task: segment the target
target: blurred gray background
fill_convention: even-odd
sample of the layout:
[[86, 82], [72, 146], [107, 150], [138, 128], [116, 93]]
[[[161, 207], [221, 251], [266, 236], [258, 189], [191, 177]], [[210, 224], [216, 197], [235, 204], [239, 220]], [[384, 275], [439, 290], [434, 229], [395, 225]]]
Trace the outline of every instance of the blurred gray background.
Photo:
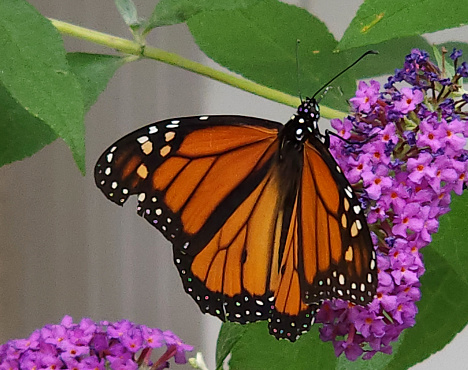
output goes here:
[[[178, 116], [205, 114], [233, 114], [250, 115], [285, 122], [294, 110], [168, 65], [148, 60], [129, 64], [118, 70], [108, 87], [86, 116], [87, 176], [81, 176], [65, 143], [59, 139], [30, 158], [0, 168], [0, 324], [0, 342], [27, 336], [31, 331], [48, 323], [57, 323], [66, 313], [78, 320], [85, 316], [97, 320], [117, 320], [125, 318], [139, 323], [171, 330], [204, 354], [210, 369], [214, 369], [214, 351], [220, 322], [214, 318], [202, 315], [193, 300], [184, 293], [178, 274], [172, 260], [170, 244], [152, 227], [135, 214], [135, 201], [121, 208], [108, 201], [94, 185], [93, 168], [97, 157], [115, 140], [147, 123]], [[126, 38], [131, 36], [111, 0], [30, 0], [43, 15]], [[313, 1], [289, 1], [310, 10], [327, 24], [336, 38], [340, 39], [362, 0], [317, 0]], [[215, 67], [198, 49], [184, 24], [157, 29], [150, 34], [147, 43]], [[468, 329], [464, 329], [446, 348], [413, 368], [418, 369], [468, 369]], [[432, 34], [427, 38], [433, 42], [456, 40], [468, 42], [468, 33], [466, 28]], [[82, 41], [65, 38], [67, 50], [109, 53], [107, 49]], [[134, 0], [141, 15], [149, 15], [157, 0]]]

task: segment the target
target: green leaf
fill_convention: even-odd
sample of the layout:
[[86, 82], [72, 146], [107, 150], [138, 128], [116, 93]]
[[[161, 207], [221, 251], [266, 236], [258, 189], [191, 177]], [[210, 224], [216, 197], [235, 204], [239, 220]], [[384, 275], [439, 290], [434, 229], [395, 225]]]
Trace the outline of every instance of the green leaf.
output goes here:
[[422, 0], [418, 1], [396, 0], [391, 1], [385, 0], [368, 0], [363, 3], [346, 31], [337, 48], [341, 50], [379, 43], [394, 38], [419, 35], [444, 29], [458, 27], [468, 23], [468, 8], [466, 0]]
[[[251, 80], [296, 96], [300, 90], [306, 95], [310, 96], [320, 87], [357, 58], [356, 52], [341, 56], [333, 53], [337, 43], [325, 24], [303, 9], [274, 0], [266, 0], [248, 8], [229, 11], [220, 11], [202, 12], [190, 18], [187, 23], [196, 42], [203, 52], [218, 63]], [[332, 89], [326, 96], [327, 103], [335, 107], [347, 109], [346, 101], [337, 89]], [[355, 92], [355, 81], [351, 72], [344, 75], [336, 82], [347, 95]], [[299, 47], [299, 72], [296, 65], [296, 43], [299, 38], [300, 42]]]
[[[29, 157], [56, 139], [58, 135], [40, 119], [32, 115], [19, 104], [9, 93], [1, 83], [0, 86], [0, 166]], [[125, 63], [125, 58], [115, 56], [80, 53], [68, 53], [67, 57], [71, 70], [78, 78], [84, 97], [85, 112], [91, 107], [104, 89], [116, 70]]]
[[245, 8], [259, 2], [260, 0], [161, 0], [156, 6], [149, 20], [144, 32], [145, 33], [149, 32], [153, 28], [165, 25], [169, 25], [186, 22], [191, 17], [203, 11], [222, 10], [233, 10], [241, 8]]
[[446, 77], [450, 79], [455, 75], [455, 70], [451, 60], [449, 58], [449, 54], [445, 54], [445, 56], [442, 54], [439, 47], [435, 45], [433, 45], [432, 49], [437, 65], [441, 70], [446, 72], [445, 73]]
[[0, 60], [0, 81], [12, 97], [32, 115], [52, 128], [56, 134], [62, 137], [68, 145], [80, 170], [85, 173], [84, 118], [82, 95], [80, 87], [74, 75], [69, 70], [61, 37], [49, 21], [40, 15], [33, 7], [23, 0], [1, 0], [0, 5], [0, 49], [2, 53]]
[[[383, 75], [389, 75], [393, 74], [396, 68], [402, 68], [405, 60], [405, 56], [410, 53], [413, 48], [419, 48], [430, 52], [432, 47], [423, 37], [417, 36], [403, 38], [386, 41], [379, 44], [353, 49], [359, 52], [358, 54], [362, 53], [369, 49], [376, 50], [380, 53], [375, 56], [371, 56], [364, 59], [353, 68], [353, 72], [357, 79], [368, 78]], [[347, 52], [343, 52], [345, 55]]]
[[19, 160], [23, 159], [30, 156], [55, 140], [57, 137], [56, 133], [47, 125], [43, 123], [40, 119], [33, 116], [22, 107], [16, 100], [11, 97], [9, 93], [1, 83], [0, 86], [0, 166]]
[[[468, 249], [467, 245], [468, 235], [468, 229], [466, 226], [466, 220], [468, 217], [468, 192], [466, 191], [460, 196], [452, 195], [451, 211], [441, 217], [439, 231], [433, 236], [433, 240], [429, 247], [431, 250], [435, 250], [443, 259], [447, 261], [454, 270], [461, 282], [468, 284], [468, 270], [466, 267], [468, 264]], [[431, 266], [427, 265], [427, 272], [432, 272]], [[453, 295], [458, 299], [458, 295]], [[468, 311], [465, 313], [468, 315]]]
[[284, 340], [278, 340], [269, 334], [266, 322], [259, 322], [246, 325], [241, 325], [233, 323], [224, 323], [218, 340], [217, 353], [217, 369], [225, 358], [230, 352], [231, 356], [229, 363], [230, 370], [259, 369], [281, 370], [286, 369], [330, 369], [334, 367], [337, 361], [331, 343], [324, 343], [319, 339], [317, 330], [312, 329], [309, 333], [303, 335], [294, 343]]
[[133, 1], [131, 0], [114, 0], [115, 4], [125, 23], [131, 28], [138, 27], [140, 24], [137, 13], [137, 10]]
[[247, 325], [241, 325], [236, 323], [226, 322], [222, 324], [218, 337], [216, 351], [216, 369], [223, 369], [223, 363], [227, 357], [231, 352], [238, 341], [241, 339], [248, 327]]
[[77, 53], [68, 53], [67, 58], [70, 68], [77, 78], [82, 90], [84, 107], [85, 113], [93, 105], [102, 91], [106, 88], [107, 84], [118, 68], [125, 64], [126, 60], [125, 58], [118, 56], [105, 55], [99, 54]]
[[[360, 48], [340, 53], [334, 52], [337, 42], [323, 23], [305, 10], [273, 0], [267, 0], [254, 6], [234, 11], [220, 11], [204, 12], [192, 17], [187, 22], [196, 42], [207, 55], [221, 65], [251, 80], [295, 96], [301, 91], [305, 96], [311, 96], [328, 81], [370, 48]], [[321, 102], [336, 109], [348, 110], [347, 100], [355, 94], [357, 79], [393, 73], [396, 66], [404, 65], [404, 56], [415, 47], [430, 48], [429, 44], [421, 37], [410, 37], [374, 45], [370, 49], [378, 50], [381, 54], [369, 56], [331, 84], [341, 89], [331, 89]], [[301, 39], [298, 49], [299, 71], [297, 67], [296, 40]]]

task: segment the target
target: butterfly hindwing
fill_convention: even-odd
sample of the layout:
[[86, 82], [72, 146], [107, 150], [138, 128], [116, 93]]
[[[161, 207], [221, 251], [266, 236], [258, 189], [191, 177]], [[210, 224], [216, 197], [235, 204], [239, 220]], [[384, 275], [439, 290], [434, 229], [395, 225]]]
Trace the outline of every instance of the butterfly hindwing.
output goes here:
[[275, 230], [279, 212], [277, 203], [275, 179], [270, 170], [247, 197], [236, 208], [231, 215], [204, 248], [194, 256], [174, 248], [175, 262], [180, 272], [185, 289], [197, 302], [203, 312], [208, 312], [223, 319], [244, 323], [268, 319], [272, 303], [272, 283], [276, 279], [269, 276], [268, 271], [277, 269], [277, 254]]
[[309, 305], [305, 303], [302, 292], [300, 266], [300, 241], [299, 237], [298, 200], [296, 193], [291, 203], [288, 202], [285, 206], [285, 213], [284, 222], [287, 226], [284, 230], [285, 239], [280, 248], [283, 248], [280, 265], [278, 272], [277, 285], [275, 288], [274, 303], [271, 316], [269, 320], [269, 329], [271, 334], [278, 338], [284, 338], [294, 341], [304, 332], [309, 331], [317, 306], [315, 305]]

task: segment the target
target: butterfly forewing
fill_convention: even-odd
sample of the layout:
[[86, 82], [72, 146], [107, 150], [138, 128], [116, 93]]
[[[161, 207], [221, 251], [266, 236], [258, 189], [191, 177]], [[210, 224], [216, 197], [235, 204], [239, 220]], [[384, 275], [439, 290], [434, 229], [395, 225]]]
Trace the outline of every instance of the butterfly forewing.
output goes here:
[[364, 213], [352, 188], [328, 150], [320, 141], [315, 140], [305, 145], [305, 156], [299, 200], [300, 207], [299, 216], [301, 247], [300, 267], [304, 301], [309, 304], [317, 304], [325, 299], [340, 298], [361, 305], [368, 304], [375, 297], [377, 280], [376, 257]]
[[277, 257], [274, 234], [279, 212], [277, 179], [272, 168], [276, 158], [278, 142], [277, 134], [282, 124], [247, 117], [213, 116], [202, 120], [198, 117], [164, 121], [147, 126], [125, 137], [110, 147], [99, 159], [95, 172], [96, 183], [108, 198], [118, 204], [123, 204], [130, 194], [138, 194], [138, 213], [159, 230], [174, 244], [174, 260], [178, 268], [186, 291], [195, 299], [201, 310], [231, 321], [246, 322], [266, 319], [271, 309], [271, 283], [268, 272]]

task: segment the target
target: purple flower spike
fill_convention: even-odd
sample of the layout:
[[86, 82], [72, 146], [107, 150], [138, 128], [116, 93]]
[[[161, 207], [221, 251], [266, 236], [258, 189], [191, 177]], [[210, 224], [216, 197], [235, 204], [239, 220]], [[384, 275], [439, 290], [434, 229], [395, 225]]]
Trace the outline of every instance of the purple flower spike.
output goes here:
[[160, 329], [137, 325], [127, 320], [123, 320], [115, 323], [103, 322], [97, 323], [87, 318], [82, 319], [80, 324], [74, 324], [71, 316], [65, 316], [59, 325], [47, 325], [43, 328], [35, 331], [26, 339], [11, 340], [0, 347], [0, 369], [91, 369], [104, 370], [108, 368], [117, 369], [137, 369], [141, 366], [148, 368], [154, 365], [150, 358], [153, 348], [166, 346], [166, 353], [156, 361], [161, 369], [169, 366], [169, 360], [173, 357], [176, 363], [186, 363], [186, 351], [191, 351], [193, 347], [185, 344], [174, 334], [169, 331], [163, 333]]
[[[377, 253], [378, 283], [377, 295], [367, 307], [355, 306], [338, 299], [323, 302], [315, 320], [324, 325], [320, 329], [320, 338], [325, 341], [332, 341], [337, 357], [343, 353], [350, 361], [358, 358], [371, 359], [377, 352], [392, 353], [391, 342], [396, 341], [403, 330], [414, 325], [417, 312], [416, 302], [421, 298], [419, 279], [425, 270], [420, 249], [428, 245], [438, 228], [438, 218], [448, 211], [452, 191], [460, 195], [467, 184], [468, 152], [464, 149], [468, 136], [468, 112], [461, 109], [468, 106], [468, 94], [460, 96], [458, 82], [462, 77], [468, 76], [468, 64], [458, 62], [462, 52], [454, 50], [450, 56], [454, 63], [457, 74], [448, 80], [430, 60], [426, 52], [415, 49], [406, 58], [403, 68], [395, 71], [395, 75], [389, 78], [382, 92], [377, 81], [360, 82], [355, 97], [349, 100], [354, 113], [343, 120], [333, 120], [332, 125], [341, 137], [355, 141], [362, 140], [362, 145], [349, 145], [335, 138], [331, 141], [330, 150], [365, 206], [367, 218]], [[398, 86], [403, 81], [406, 86]]]

